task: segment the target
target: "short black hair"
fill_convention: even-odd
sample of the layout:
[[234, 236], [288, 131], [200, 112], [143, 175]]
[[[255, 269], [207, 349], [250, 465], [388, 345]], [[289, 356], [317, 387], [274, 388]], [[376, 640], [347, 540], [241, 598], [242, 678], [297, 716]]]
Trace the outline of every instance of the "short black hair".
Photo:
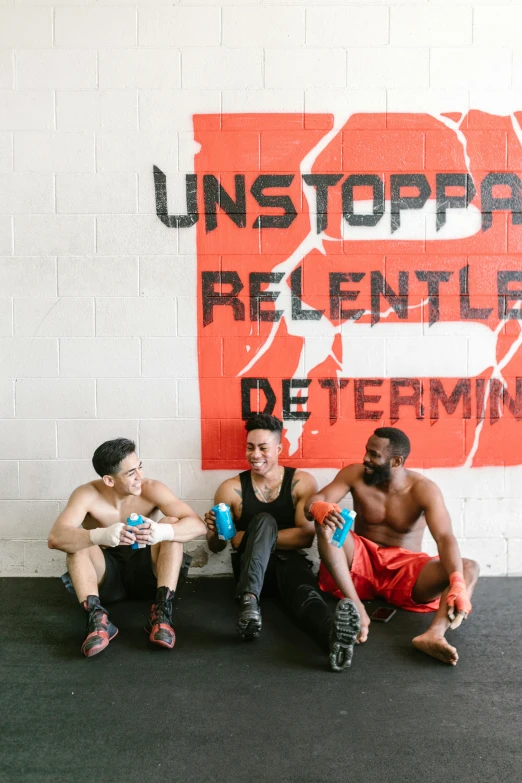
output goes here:
[[405, 462], [410, 453], [411, 449], [410, 441], [406, 434], [399, 429], [391, 427], [383, 427], [375, 429], [374, 433], [377, 437], [390, 440], [390, 452], [392, 457], [398, 456], [402, 456]]
[[255, 414], [251, 414], [247, 419], [245, 423], [245, 428], [247, 432], [259, 429], [268, 430], [275, 433], [280, 442], [282, 435], [283, 424], [281, 420], [274, 416], [262, 413], [257, 413]]
[[117, 473], [120, 465], [122, 461], [136, 450], [135, 443], [131, 440], [124, 438], [118, 438], [102, 443], [95, 451], [92, 458], [92, 463], [95, 471], [101, 477], [108, 475]]

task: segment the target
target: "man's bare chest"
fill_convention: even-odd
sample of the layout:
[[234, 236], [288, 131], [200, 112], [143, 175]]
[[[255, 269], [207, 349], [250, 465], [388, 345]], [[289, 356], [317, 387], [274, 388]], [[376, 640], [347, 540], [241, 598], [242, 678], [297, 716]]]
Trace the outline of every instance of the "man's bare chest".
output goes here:
[[391, 528], [398, 533], [406, 534], [417, 528], [425, 525], [423, 510], [414, 500], [409, 493], [386, 494], [374, 488], [365, 487], [362, 491], [353, 490], [354, 508], [358, 516], [358, 523], [370, 526], [384, 525]]
[[157, 510], [151, 503], [151, 502], [139, 497], [134, 497], [117, 509], [102, 499], [93, 504], [83, 523], [83, 527], [89, 529], [101, 526], [107, 527], [120, 522], [126, 522], [127, 518], [133, 513], [155, 519], [158, 514]]

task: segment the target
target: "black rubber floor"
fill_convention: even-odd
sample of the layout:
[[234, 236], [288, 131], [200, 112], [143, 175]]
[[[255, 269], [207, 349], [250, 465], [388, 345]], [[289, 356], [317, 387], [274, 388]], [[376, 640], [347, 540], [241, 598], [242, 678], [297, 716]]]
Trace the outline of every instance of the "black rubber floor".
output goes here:
[[105, 652], [88, 661], [79, 654], [84, 628], [84, 613], [56, 579], [0, 579], [1, 662], [0, 773], [1, 783], [92, 783], [147, 783], [153, 781], [200, 783], [287, 783], [396, 783], [407, 780], [417, 783], [518, 782], [522, 780], [521, 704], [522, 682], [522, 579], [481, 579], [475, 594], [473, 617], [450, 638], [459, 648], [460, 662], [454, 669], [414, 652], [409, 640], [427, 626], [431, 616], [398, 612], [388, 625], [373, 623], [366, 646], [356, 648], [352, 669], [340, 675], [328, 671], [322, 651], [286, 617], [275, 601], [263, 603], [264, 632], [259, 640], [245, 644], [234, 636], [235, 609], [231, 579], [199, 579], [186, 584], [176, 610], [177, 645], [173, 651], [153, 649], [142, 629], [149, 608], [144, 602], [125, 602], [111, 607], [111, 617], [121, 632]]

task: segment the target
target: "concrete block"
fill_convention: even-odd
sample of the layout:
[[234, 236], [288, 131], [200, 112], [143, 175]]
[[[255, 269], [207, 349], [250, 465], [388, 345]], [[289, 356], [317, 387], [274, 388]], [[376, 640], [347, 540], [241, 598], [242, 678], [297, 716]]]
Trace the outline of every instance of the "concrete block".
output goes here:
[[[58, 258], [58, 295], [63, 296], [104, 296], [107, 292], [108, 281], [110, 281], [111, 293], [116, 296], [137, 296], [139, 275], [138, 262], [138, 257], [64, 257]], [[1, 265], [2, 261], [0, 258], [0, 282], [1, 280]]]
[[140, 296], [190, 296], [195, 297], [197, 286], [196, 256], [181, 256], [141, 256], [139, 260], [140, 270]]
[[13, 576], [21, 576], [24, 566], [24, 544], [20, 541], [0, 541], [0, 576], [4, 577]]
[[490, 498], [486, 499], [468, 499], [464, 501], [464, 537], [468, 539], [481, 538], [501, 538], [517, 534], [522, 535], [522, 499]]
[[2, 538], [7, 540], [14, 539], [18, 541], [26, 539], [47, 539], [50, 530], [60, 512], [60, 506], [58, 502], [52, 501], [2, 500], [0, 504], [0, 516], [2, 520]]
[[[97, 384], [97, 415], [101, 418], [147, 418], [172, 417], [177, 415], [176, 383], [172, 380], [135, 378], [131, 381], [116, 379], [98, 379]], [[143, 447], [143, 428], [145, 421], [140, 423], [140, 450], [143, 457], [157, 455], [145, 454]]]
[[222, 9], [223, 29], [223, 45], [232, 48], [245, 41], [252, 47], [266, 47], [270, 48], [302, 46], [305, 42], [305, 9], [289, 7], [282, 5], [276, 8], [272, 7], [226, 7]]
[[51, 90], [0, 90], [0, 130], [26, 131], [31, 130], [40, 131], [52, 128], [54, 121], [54, 111], [53, 94]]
[[265, 88], [305, 89], [320, 88], [326, 84], [331, 88], [340, 88], [346, 86], [346, 53], [343, 49], [325, 48], [305, 49], [287, 51], [283, 49], [266, 49], [265, 54]]
[[50, 550], [47, 545], [46, 541], [33, 541], [24, 543], [24, 576], [56, 577], [60, 576], [67, 570], [65, 553], [58, 550]]
[[461, 5], [456, 5], [450, 8], [446, 6], [431, 6], [424, 5], [415, 7], [407, 6], [395, 6], [390, 9], [390, 42], [392, 46], [460, 46], [478, 42], [473, 34], [473, 22], [472, 9]]
[[0, 300], [0, 337], [13, 337], [13, 300], [4, 298]]
[[140, 375], [140, 347], [139, 340], [135, 338], [125, 338], [117, 339], [105, 338], [83, 339], [72, 339], [62, 338], [60, 342], [60, 377], [79, 377], [92, 378], [108, 377], [113, 378], [117, 377], [134, 378]]
[[507, 543], [508, 550], [507, 561], [507, 573], [511, 576], [518, 576], [522, 575], [522, 538], [512, 538]]
[[14, 300], [14, 330], [15, 336], [26, 337], [85, 337], [94, 336], [94, 300], [90, 298], [82, 298], [62, 297], [60, 298], [26, 298]]
[[481, 576], [499, 576], [507, 574], [507, 541], [499, 539], [482, 538], [484, 539], [466, 539], [458, 541], [462, 556], [466, 558], [475, 560], [479, 563], [481, 571]]
[[169, 48], [156, 49], [101, 49], [99, 53], [99, 82], [100, 88], [111, 88], [126, 89], [130, 88], [145, 89], [157, 89], [180, 88], [181, 82], [180, 53]]
[[51, 215], [37, 216], [18, 215], [14, 219], [15, 254], [23, 256], [42, 255], [87, 255], [95, 252], [95, 230], [94, 217], [90, 216]]
[[178, 253], [178, 230], [186, 231], [186, 229], [167, 228], [155, 215], [112, 215], [96, 217], [97, 235], [97, 250], [99, 254], [111, 256], [122, 255], [139, 255], [146, 254], [169, 255]]
[[[160, 128], [164, 130], [173, 130], [191, 132], [193, 128], [193, 114], [221, 114], [221, 95], [218, 89], [213, 90], [205, 89], [200, 90], [188, 89], [179, 90], [167, 89], [147, 89], [139, 92], [139, 126], [142, 131], [153, 132]], [[172, 155], [172, 164], [168, 170], [176, 170], [177, 166]], [[169, 135], [169, 143], [176, 143], [176, 139]], [[166, 159], [165, 151], [161, 151], [162, 157]], [[156, 145], [159, 151], [155, 154], [160, 154], [161, 148]], [[158, 164], [163, 171], [167, 171]]]
[[14, 135], [14, 171], [31, 173], [36, 172], [54, 173], [65, 172], [94, 172], [95, 156], [94, 135], [90, 133], [20, 133]]
[[200, 403], [199, 381], [195, 379], [183, 379], [177, 381], [178, 395], [178, 400], [179, 416], [183, 418], [195, 418], [199, 419], [201, 414]]
[[5, 255], [11, 255], [14, 249], [13, 244], [13, 219], [9, 216], [0, 216], [0, 254]]
[[355, 89], [427, 88], [430, 83], [430, 52], [428, 48], [411, 48], [387, 47], [382, 49], [368, 48], [355, 48], [347, 50], [347, 86], [351, 89]]
[[44, 213], [54, 213], [54, 187], [52, 175], [22, 174], [10, 174], [0, 174], [0, 212], [5, 214]]
[[82, 91], [58, 90], [56, 94], [56, 105], [57, 127], [59, 131], [97, 131], [102, 129], [108, 131], [136, 131], [138, 124], [138, 105], [137, 92], [133, 90], [88, 90]]
[[2, 7], [0, 11], [0, 48], [28, 48], [49, 47], [53, 46], [52, 29], [52, 7], [42, 8], [34, 7], [29, 14], [26, 9], [18, 7]]
[[135, 174], [56, 174], [56, 213], [85, 214], [115, 213], [120, 214], [137, 212], [137, 183]]
[[16, 461], [0, 461], [0, 499], [16, 499], [20, 497], [19, 481], [18, 462]]
[[504, 496], [504, 467], [479, 467], [470, 469], [465, 467], [456, 468], [429, 468], [424, 469], [424, 475], [438, 485], [445, 498], [496, 498]]
[[[342, 357], [343, 377], [373, 378], [371, 377], [381, 378], [386, 376], [386, 340], [380, 338], [356, 340], [352, 337], [343, 335], [343, 353]], [[318, 364], [318, 352], [320, 345], [314, 350], [314, 346], [309, 346], [308, 339], [305, 345], [306, 365], [311, 369]], [[314, 342], [319, 343], [319, 339]]]
[[93, 419], [89, 420], [65, 420], [57, 422], [58, 459], [83, 459], [90, 460], [96, 448], [106, 441], [121, 437], [127, 438], [137, 442], [138, 430], [138, 421], [124, 420], [112, 420]]
[[68, 419], [73, 418], [93, 418], [95, 414], [95, 379], [39, 378], [17, 379], [15, 392], [16, 396], [16, 417], [33, 419], [44, 418]]
[[132, 7], [98, 6], [89, 6], [85, 8], [75, 7], [56, 7], [55, 12], [55, 39], [54, 44], [59, 47], [116, 47], [135, 46], [137, 42], [137, 9]]
[[146, 459], [143, 462], [145, 477], [160, 481], [166, 485], [177, 497], [180, 497], [180, 464], [179, 460], [168, 460], [164, 459], [160, 460]]
[[463, 377], [467, 375], [467, 340], [463, 338], [437, 337], [413, 338], [396, 338], [388, 337], [386, 341], [386, 375], [390, 377]]
[[[56, 459], [56, 427], [54, 421], [44, 420], [37, 421], [33, 420], [9, 419], [11, 420], [0, 420], [0, 460], [33, 459]], [[1, 527], [3, 531], [3, 518]]]
[[153, 181], [153, 165], [157, 166], [163, 171], [177, 170], [177, 137], [168, 134], [155, 132], [151, 133], [142, 131], [138, 132], [102, 132], [97, 135], [96, 168], [98, 172], [141, 172], [149, 174]]
[[164, 6], [151, 7], [143, 6], [139, 8], [138, 21], [139, 42], [140, 48], [149, 46], [162, 47], [218, 46], [221, 42], [221, 21], [219, 8], [207, 7], [202, 14], [201, 8], [186, 6]]
[[13, 169], [13, 139], [11, 133], [0, 132], [0, 173], [11, 173]]
[[20, 257], [5, 257], [0, 259], [0, 291], [7, 296], [17, 296], [32, 297], [51, 296], [56, 294], [56, 262], [55, 258], [33, 257], [24, 258]]
[[48, 49], [34, 50], [28, 49], [16, 52], [16, 82], [17, 88], [41, 89], [52, 88], [93, 89], [97, 87], [96, 50], [60, 49]]
[[56, 340], [47, 339], [5, 338], [0, 340], [0, 374], [2, 378], [49, 377], [58, 376], [58, 344]]
[[200, 458], [201, 451], [200, 440], [200, 422], [196, 420], [172, 420], [149, 419], [140, 421], [140, 454], [141, 458], [160, 459], [178, 459], [187, 460]]
[[479, 6], [474, 9], [473, 24], [473, 41], [475, 45], [490, 47], [495, 45], [504, 46], [519, 46], [519, 31], [522, 24], [522, 7], [517, 5], [499, 4], [491, 3], [484, 6]]
[[20, 462], [20, 495], [22, 499], [35, 500], [53, 500], [68, 499], [74, 488], [97, 478], [90, 460], [60, 460], [48, 461], [44, 460], [36, 461], [28, 460]]
[[182, 52], [182, 88], [197, 89], [259, 89], [265, 86], [280, 86], [276, 85], [263, 84], [263, 50], [259, 48], [254, 49], [246, 48], [229, 49], [208, 47], [188, 49]]
[[194, 297], [177, 297], [178, 315], [178, 334], [181, 336], [197, 336], [198, 332], [197, 319], [197, 309], [195, 306]]
[[2, 379], [0, 382], [0, 417], [3, 419], [14, 417], [14, 388], [15, 384], [14, 380], [8, 379]]
[[389, 19], [388, 8], [384, 6], [377, 6], [369, 7], [362, 4], [357, 5], [317, 7], [311, 6], [307, 8], [306, 23], [306, 45], [321, 47], [375, 46], [383, 46], [389, 43]]
[[97, 298], [96, 303], [96, 336], [134, 336], [138, 337], [159, 336], [170, 336], [176, 334], [176, 303], [174, 299], [148, 297], [144, 298]]
[[199, 460], [183, 459], [181, 463], [181, 497], [188, 502], [192, 500], [201, 500], [208, 502], [213, 498], [217, 489], [222, 482], [238, 474], [238, 471], [225, 470], [209, 471], [202, 471]]
[[302, 114], [304, 110], [304, 94], [302, 90], [282, 89], [260, 90], [222, 90], [222, 110], [224, 114], [261, 112], [266, 113], [291, 113]]
[[508, 498], [522, 498], [522, 465], [515, 466], [506, 466], [504, 470], [505, 484], [503, 495]]
[[494, 48], [486, 47], [433, 48], [430, 53], [430, 86], [435, 87], [451, 86], [461, 88], [495, 89], [495, 86], [509, 84], [511, 80], [511, 63], [512, 53], [510, 48]]
[[148, 377], [198, 378], [197, 351], [197, 339], [190, 337], [177, 337], [168, 339], [154, 339], [142, 338], [142, 375]]
[[423, 112], [430, 114], [453, 112], [467, 113], [470, 104], [468, 90], [451, 87], [432, 88], [428, 90], [410, 89], [391, 89], [387, 91], [389, 113], [400, 113]]
[[0, 89], [12, 89], [14, 86], [14, 68], [13, 51], [8, 49], [0, 51]]

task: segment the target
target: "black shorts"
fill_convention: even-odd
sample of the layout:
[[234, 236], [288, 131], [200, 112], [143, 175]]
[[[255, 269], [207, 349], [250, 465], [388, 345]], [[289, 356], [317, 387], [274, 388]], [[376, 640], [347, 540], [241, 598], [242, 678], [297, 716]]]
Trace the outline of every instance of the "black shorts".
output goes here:
[[[151, 600], [155, 598], [157, 587], [157, 579], [152, 567], [151, 550], [149, 546], [141, 549], [133, 550], [128, 546], [119, 546], [109, 549], [102, 549], [105, 561], [105, 574], [103, 582], [99, 587], [100, 602], [104, 604], [119, 601], [126, 598]], [[179, 588], [187, 574], [192, 558], [184, 552], [178, 584]], [[68, 591], [75, 592], [68, 572], [61, 577]]]

